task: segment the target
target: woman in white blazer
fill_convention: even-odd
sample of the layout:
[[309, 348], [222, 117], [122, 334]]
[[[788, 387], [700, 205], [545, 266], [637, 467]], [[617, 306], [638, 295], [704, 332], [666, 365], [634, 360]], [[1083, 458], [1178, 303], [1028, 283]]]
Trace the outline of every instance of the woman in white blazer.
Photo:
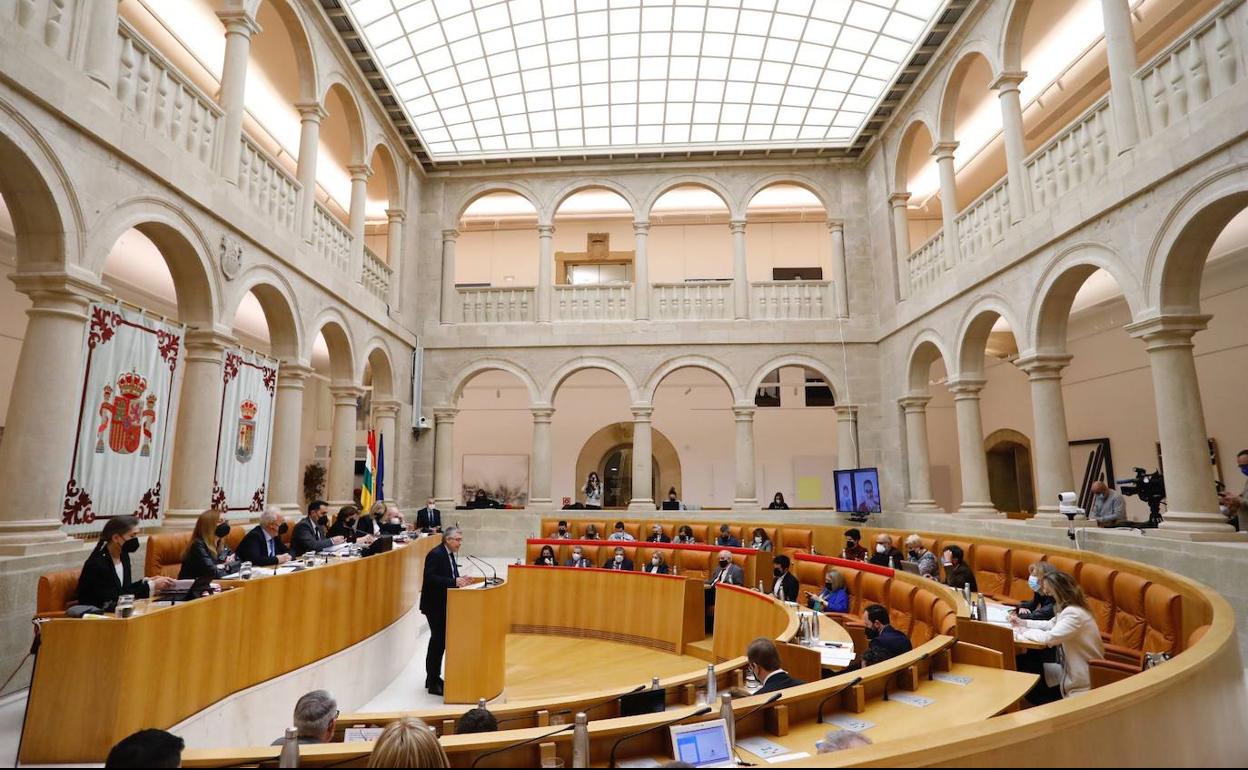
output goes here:
[[1010, 616], [1016, 639], [1059, 648], [1057, 663], [1046, 663], [1043, 682], [1046, 687], [1033, 689], [1027, 696], [1029, 701], [1037, 704], [1086, 692], [1091, 688], [1089, 661], [1104, 658], [1104, 650], [1098, 625], [1087, 607], [1084, 593], [1074, 578], [1064, 572], [1054, 572], [1042, 577], [1042, 591], [1055, 599], [1057, 613], [1053, 619], [1040, 621], [1020, 619], [1015, 615]]

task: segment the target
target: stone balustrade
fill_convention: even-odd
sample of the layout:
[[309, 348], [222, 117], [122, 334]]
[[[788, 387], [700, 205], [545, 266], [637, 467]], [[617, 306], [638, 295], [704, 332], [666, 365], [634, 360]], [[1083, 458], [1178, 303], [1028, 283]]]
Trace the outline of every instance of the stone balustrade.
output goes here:
[[632, 284], [596, 284], [594, 285], [558, 285], [554, 287], [554, 302], [553, 319], [558, 321], [601, 320], [617, 321], [632, 319], [631, 299], [632, 291]]
[[1009, 192], [1006, 178], [1002, 178], [999, 182], [980, 196], [963, 210], [955, 221], [959, 238], [960, 254], [963, 260], [968, 260], [980, 255], [986, 254], [992, 245], [1003, 238], [1010, 224]]
[[656, 320], [716, 320], [733, 318], [733, 282], [728, 280], [660, 283], [653, 285], [651, 307]]
[[349, 269], [351, 245], [353, 238], [348, 229], [318, 201], [314, 208], [312, 235], [312, 242], [314, 249], [327, 263], [344, 272]]
[[0, 3], [0, 22], [15, 22], [17, 27], [67, 59], [71, 58], [72, 50], [73, 31], [85, 9], [84, 0], [17, 0], [9, 3]]
[[467, 324], [536, 322], [536, 308], [535, 289], [531, 287], [460, 287], [458, 291], [461, 308], [461, 315], [459, 322]]
[[937, 233], [912, 252], [907, 261], [911, 293], [919, 291], [934, 283], [936, 279], [944, 270], [944, 264], [943, 231]]
[[301, 186], [295, 178], [283, 169], [262, 150], [247, 137], [243, 137], [238, 180], [239, 191], [248, 202], [251, 209], [267, 217], [280, 227], [294, 231], [298, 226], [298, 204]]
[[366, 290], [384, 302], [389, 302], [392, 279], [392, 268], [366, 246], [364, 252], [361, 281]]
[[755, 282], [751, 284], [752, 319], [763, 320], [829, 319], [835, 316], [831, 281], [774, 281], [770, 282]]

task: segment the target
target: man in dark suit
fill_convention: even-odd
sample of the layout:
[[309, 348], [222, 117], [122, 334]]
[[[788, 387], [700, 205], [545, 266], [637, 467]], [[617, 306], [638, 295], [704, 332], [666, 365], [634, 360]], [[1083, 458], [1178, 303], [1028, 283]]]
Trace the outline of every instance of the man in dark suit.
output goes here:
[[868, 606], [863, 616], [866, 627], [866, 636], [869, 641], [869, 650], [874, 650], [878, 660], [885, 660], [910, 651], [913, 647], [907, 636], [890, 625], [890, 617], [887, 609], [880, 604], [873, 604]]
[[647, 542], [667, 543], [671, 543], [671, 538], [664, 533], [662, 525], [657, 523], [652, 526], [652, 534], [647, 538]]
[[431, 496], [427, 501], [426, 507], [417, 512], [416, 528], [423, 531], [441, 531], [441, 512], [436, 508], [434, 499]]
[[594, 566], [591, 560], [585, 557], [582, 546], [575, 545], [570, 558], [564, 562], [564, 566], [568, 567], [587, 568], [591, 568]]
[[454, 525], [444, 529], [441, 544], [430, 551], [425, 560], [423, 574], [423, 585], [420, 597], [420, 610], [427, 618], [430, 628], [430, 638], [426, 660], [426, 688], [433, 695], [443, 695], [444, 689], [441, 675], [442, 663], [446, 642], [446, 621], [447, 591], [452, 588], [461, 588], [472, 583], [470, 578], [460, 576], [455, 557], [461, 546], [463, 538], [461, 530]]
[[799, 591], [799, 581], [790, 571], [791, 561], [787, 555], [781, 554], [775, 557], [773, 561], [773, 572], [775, 576], [775, 581], [771, 592], [773, 596], [786, 602], [795, 602]]
[[624, 571], [634, 571], [634, 564], [625, 554], [624, 548], [617, 546], [614, 552], [614, 557], [602, 566], [608, 570]]
[[744, 573], [742, 567], [733, 563], [730, 552], [725, 550], [719, 552], [717, 566], [708, 578], [706, 585], [708, 588], [720, 583], [739, 586], [744, 586]]
[[247, 561], [258, 567], [274, 566], [288, 562], [291, 558], [287, 547], [281, 540], [281, 535], [287, 531], [288, 525], [284, 522], [284, 517], [276, 506], [269, 506], [261, 514], [258, 525], [250, 530], [240, 542], [236, 554], [238, 563]]
[[732, 536], [729, 525], [725, 524], [721, 524], [718, 537], [716, 538], [715, 545], [722, 547], [742, 547], [741, 539]]
[[341, 536], [330, 538], [327, 533], [329, 518], [326, 512], [327, 505], [326, 501], [316, 500], [311, 503], [308, 508], [308, 516], [300, 520], [296, 525], [292, 534], [290, 552], [296, 559], [309, 552], [316, 552], [341, 544], [345, 540]]
[[760, 637], [751, 642], [747, 649], [747, 665], [754, 673], [755, 678], [763, 685], [754, 694], [765, 694], [806, 683], [789, 675], [782, 667], [777, 647], [773, 641], [764, 637]]

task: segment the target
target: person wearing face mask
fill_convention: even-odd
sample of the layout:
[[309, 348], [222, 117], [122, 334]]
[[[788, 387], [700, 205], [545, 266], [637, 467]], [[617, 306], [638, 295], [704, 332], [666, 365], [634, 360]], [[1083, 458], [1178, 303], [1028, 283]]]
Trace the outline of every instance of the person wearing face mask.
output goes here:
[[557, 560], [552, 546], [548, 545], [543, 545], [538, 556], [534, 561], [534, 565], [539, 566], [557, 566]]
[[771, 510], [788, 510], [789, 508], [782, 493], [780, 492], [776, 492], [771, 503], [768, 507]]
[[582, 540], [600, 540], [601, 536], [596, 525], [594, 524], [587, 524]]
[[625, 554], [624, 547], [616, 547], [613, 558], [604, 566], [608, 569], [616, 571], [634, 571], [634, 564]]
[[904, 558], [903, 554], [894, 547], [891, 536], [885, 533], [881, 533], [876, 536], [874, 550], [869, 559], [869, 563], [879, 566], [888, 567], [900, 564]]
[[596, 472], [590, 472], [583, 490], [585, 497], [585, 509], [598, 510], [602, 508], [603, 487]]
[[565, 519], [558, 522], [556, 533], [551, 534], [554, 539], [573, 539], [573, 536], [568, 526], [568, 523]]
[[968, 583], [972, 592], [978, 592], [977, 582], [974, 573], [964, 562], [964, 553], [960, 546], [954, 545], [947, 545], [942, 552], [942, 564], [945, 575], [944, 584], [961, 592]]
[[684, 510], [684, 506], [680, 501], [677, 493], [674, 487], [669, 489], [667, 498], [662, 504], [662, 510]]
[[1099, 480], [1094, 482], [1091, 487], [1093, 497], [1089, 507], [1089, 519], [1096, 522], [1097, 527], [1113, 527], [1127, 522], [1124, 497], [1119, 493], [1110, 489], [1105, 482]]
[[621, 521], [617, 521], [614, 526], [614, 531], [608, 538], [608, 540], [615, 541], [634, 541], [635, 539], [626, 529], [624, 523]]
[[235, 562], [235, 557], [224, 542], [232, 527], [215, 508], [205, 511], [199, 516], [190, 541], [183, 557], [178, 579], [218, 578], [225, 574]]
[[[1243, 490], [1239, 496], [1228, 492], [1221, 495], [1219, 499], [1220, 504], [1231, 523], [1236, 525], [1239, 531], [1248, 531], [1248, 480], [1246, 480]], [[1248, 448], [1239, 452], [1237, 456], [1237, 463], [1241, 473], [1248, 478]]]
[[753, 532], [752, 541], [750, 546], [756, 550], [769, 552], [773, 551], [774, 544], [767, 535], [766, 531], [762, 528], [755, 528]]
[[915, 532], [906, 537], [905, 544], [908, 561], [917, 565], [920, 576], [931, 579], [939, 580], [939, 568], [937, 558], [924, 544], [922, 538]]
[[328, 533], [330, 537], [341, 536], [348, 542], [353, 542], [357, 535], [356, 529], [359, 517], [359, 509], [352, 505], [348, 505], [340, 508]]
[[677, 544], [696, 544], [697, 541], [690, 526], [686, 525], [682, 525], [679, 529], [676, 537], [674, 541]]
[[796, 602], [800, 585], [795, 575], [790, 572], [791, 561], [788, 556], [782, 554], [776, 556], [773, 561], [773, 569], [774, 581], [771, 593], [774, 597], [786, 602]]
[[1056, 570], [1041, 579], [1041, 587], [1044, 593], [1054, 597], [1057, 614], [1051, 619], [1044, 621], [1021, 618], [1013, 614], [1008, 616], [1016, 640], [1041, 644], [1049, 648], [1060, 648], [1061, 653], [1054, 662], [1043, 666], [1043, 677], [1025, 697], [1034, 706], [1086, 692], [1091, 688], [1089, 661], [1105, 658], [1103, 642], [1097, 622], [1088, 607], [1086, 597], [1074, 577]]
[[385, 516], [386, 506], [384, 502], [377, 501], [371, 506], [368, 515], [358, 515], [354, 527], [356, 533], [376, 536], [381, 534], [380, 528]]
[[130, 556], [140, 548], [138, 521], [134, 516], [117, 516], [107, 520], [96, 544], [83, 566], [77, 586], [77, 601], [79, 605], [91, 606], [111, 611], [121, 594], [130, 594], [138, 598], [148, 598], [152, 593], [171, 588], [174, 583], [173, 579], [162, 576], [132, 580]]
[[843, 575], [836, 568], [829, 568], [825, 576], [824, 587], [818, 596], [808, 593], [806, 594], [808, 607], [821, 612], [838, 613], [849, 613], [850, 599]]
[[741, 547], [742, 545], [741, 541], [732, 535], [731, 530], [728, 524], [721, 524], [718, 537], [716, 538], [715, 545], [728, 548]]
[[324, 501], [315, 500], [308, 507], [308, 516], [297, 522], [292, 533], [290, 551], [296, 559], [309, 552], [317, 552], [340, 544], [345, 541], [341, 536], [329, 538], [326, 528], [329, 522], [328, 514], [324, 511], [328, 505]]
[[782, 668], [778, 649], [773, 641], [763, 636], [752, 641], [747, 648], [747, 665], [761, 686], [753, 695], [766, 694], [787, 688], [806, 684], [801, 680], [792, 677]]
[[259, 524], [248, 532], [238, 546], [237, 557], [238, 562], [247, 561], [258, 567], [274, 566], [288, 562], [291, 557], [286, 546], [280, 538], [288, 531], [288, 525], [277, 506], [268, 506], [260, 516]]
[[732, 562], [731, 552], [722, 549], [717, 555], [717, 566], [713, 568], [704, 586], [705, 627], [707, 632], [711, 633], [713, 629], [714, 608], [716, 591], [715, 586], [719, 584], [744, 586], [744, 569]]
[[855, 561], [866, 561], [868, 557], [868, 552], [860, 544], [862, 536], [860, 531], [855, 528], [845, 531], [845, 546], [841, 556], [844, 559]]
[[434, 499], [431, 497], [426, 500], [426, 506], [417, 512], [416, 527], [422, 531], [427, 532], [441, 531], [442, 522], [440, 510], [436, 508]]
[[1049, 620], [1055, 616], [1055, 602], [1054, 598], [1043, 593], [1041, 589], [1043, 578], [1053, 572], [1057, 571], [1053, 565], [1047, 562], [1036, 562], [1028, 566], [1028, 584], [1033, 593], [1032, 599], [1021, 602], [1017, 610], [1019, 617], [1034, 620]]
[[664, 533], [662, 525], [655, 523], [657, 524], [652, 525], [652, 530], [650, 535], [647, 539], [647, 542], [660, 543], [670, 543], [672, 539]]
[[669, 567], [666, 563], [661, 553], [656, 552], [651, 555], [649, 563], [642, 571], [652, 574], [661, 574], [665, 575], [670, 573]]
[[885, 660], [909, 652], [912, 648], [912, 644], [906, 635], [890, 625], [890, 617], [887, 609], [878, 603], [867, 606], [863, 616], [866, 637], [869, 643], [869, 648], [876, 648]]
[[584, 554], [582, 547], [578, 545], [574, 547], [570, 558], [564, 564], [563, 566], [581, 568], [592, 568], [594, 565]]

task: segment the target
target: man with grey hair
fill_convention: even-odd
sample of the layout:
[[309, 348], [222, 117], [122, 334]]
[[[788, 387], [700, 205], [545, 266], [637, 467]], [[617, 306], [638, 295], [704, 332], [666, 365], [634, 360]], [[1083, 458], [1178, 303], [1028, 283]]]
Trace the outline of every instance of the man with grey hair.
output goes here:
[[[327, 690], [315, 690], [305, 694], [298, 699], [294, 709], [293, 720], [297, 733], [297, 740], [300, 745], [329, 743], [333, 742], [336, 721], [339, 715], [337, 702]], [[281, 745], [284, 739], [279, 737], [272, 745]]]
[[816, 742], [817, 754], [823, 754], [872, 745], [872, 741], [866, 736], [851, 730], [841, 729], [828, 732], [822, 739]]
[[274, 505], [269, 505], [260, 515], [259, 524], [247, 533], [239, 544], [236, 555], [238, 562], [249, 562], [256, 566], [274, 566], [288, 562], [291, 558], [286, 545], [282, 542], [281, 536], [288, 530], [281, 509]]
[[441, 676], [443, 657], [445, 649], [447, 591], [452, 588], [461, 588], [473, 582], [470, 578], [461, 576], [455, 557], [462, 545], [463, 535], [458, 526], [448, 526], [443, 531], [441, 544], [430, 551], [425, 558], [423, 573], [423, 584], [420, 600], [420, 609], [427, 619], [431, 630], [426, 661], [426, 688], [432, 695], [444, 695], [444, 684]]
[[1089, 518], [1094, 521], [1098, 527], [1112, 527], [1127, 522], [1124, 497], [1115, 490], [1110, 489], [1104, 481], [1097, 480], [1090, 486], [1093, 496], [1089, 509]]

